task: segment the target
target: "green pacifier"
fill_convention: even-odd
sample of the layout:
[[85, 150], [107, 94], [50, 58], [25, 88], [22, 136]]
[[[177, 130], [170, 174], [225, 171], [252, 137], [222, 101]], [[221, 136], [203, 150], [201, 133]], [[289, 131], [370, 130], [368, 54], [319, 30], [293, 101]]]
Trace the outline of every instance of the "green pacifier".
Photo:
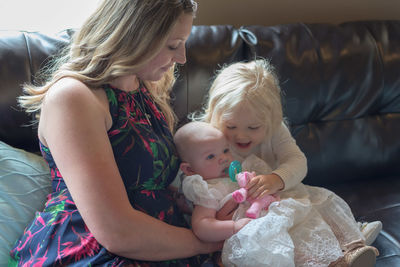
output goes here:
[[229, 175], [230, 179], [234, 182], [237, 182], [236, 177], [237, 174], [241, 172], [242, 172], [242, 167], [240, 162], [238, 161], [232, 161], [229, 167]]

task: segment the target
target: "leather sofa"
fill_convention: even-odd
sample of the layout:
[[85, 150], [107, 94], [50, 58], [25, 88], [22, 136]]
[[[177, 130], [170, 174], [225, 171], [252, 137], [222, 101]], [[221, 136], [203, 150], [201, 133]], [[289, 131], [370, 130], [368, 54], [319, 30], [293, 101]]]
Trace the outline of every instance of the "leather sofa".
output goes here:
[[[345, 199], [351, 207], [358, 221], [382, 220], [383, 229], [374, 244], [380, 251], [376, 266], [400, 266], [400, 21], [357, 21], [338, 24], [291, 24], [271, 26], [245, 26], [238, 28], [228, 25], [194, 26], [187, 44], [187, 64], [178, 67], [178, 78], [173, 91], [173, 105], [181, 123], [185, 122], [187, 113], [200, 109], [216, 70], [227, 63], [251, 60], [257, 57], [266, 57], [275, 66], [282, 88], [284, 114], [289, 123], [291, 132], [308, 159], [308, 173], [303, 183], [327, 187]], [[28, 125], [31, 118], [17, 108], [16, 97], [21, 94], [21, 84], [27, 81], [34, 81], [34, 76], [47, 59], [68, 42], [73, 31], [68, 30], [52, 36], [37, 32], [0, 31], [0, 141], [31, 152], [38, 152], [38, 142], [35, 128]]]

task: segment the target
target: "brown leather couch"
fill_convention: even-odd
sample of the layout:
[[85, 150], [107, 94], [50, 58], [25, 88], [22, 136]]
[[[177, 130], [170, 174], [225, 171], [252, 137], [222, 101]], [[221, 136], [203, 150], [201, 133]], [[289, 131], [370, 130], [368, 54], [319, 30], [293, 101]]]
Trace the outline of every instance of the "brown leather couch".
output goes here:
[[[194, 26], [187, 44], [187, 64], [178, 67], [179, 76], [174, 89], [173, 103], [181, 123], [185, 122], [187, 113], [200, 108], [216, 70], [223, 64], [263, 57], [268, 58], [276, 68], [283, 92], [284, 113], [290, 124], [290, 128], [298, 144], [308, 158], [308, 174], [304, 181], [305, 184], [324, 186], [336, 192], [349, 203], [358, 221], [382, 220], [384, 228], [374, 244], [380, 251], [376, 266], [400, 266], [400, 21], [358, 21], [338, 25], [324, 24], [294, 24], [271, 26], [245, 26], [238, 29], [228, 25], [204, 26]], [[39, 151], [35, 128], [25, 126], [31, 119], [17, 108], [16, 97], [21, 94], [21, 83], [34, 80], [34, 75], [49, 56], [55, 53], [68, 42], [72, 31], [68, 30], [56, 36], [50, 36], [39, 33], [0, 31], [0, 140], [10, 145], [30, 151]]]

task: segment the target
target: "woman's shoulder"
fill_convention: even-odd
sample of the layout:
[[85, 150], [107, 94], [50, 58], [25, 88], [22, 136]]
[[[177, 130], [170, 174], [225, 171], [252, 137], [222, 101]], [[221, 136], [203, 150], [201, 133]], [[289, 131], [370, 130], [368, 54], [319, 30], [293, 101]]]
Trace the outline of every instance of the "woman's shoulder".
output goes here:
[[39, 137], [44, 134], [43, 130], [48, 128], [49, 124], [54, 126], [58, 123], [68, 124], [71, 127], [76, 127], [79, 123], [83, 124], [88, 123], [94, 124], [95, 121], [99, 121], [99, 125], [109, 127], [112, 122], [108, 111], [107, 100], [104, 90], [99, 90], [91, 89], [83, 83], [73, 78], [62, 78], [50, 87], [43, 102], [41, 112], [39, 123]]
[[83, 107], [87, 110], [93, 109], [99, 111], [108, 111], [108, 102], [107, 97], [105, 91], [101, 88], [90, 88], [82, 82], [74, 78], [66, 77], [59, 80], [51, 86], [46, 96], [43, 105], [45, 109], [46, 105], [58, 107], [75, 108], [81, 108]]
[[45, 101], [54, 101], [62, 103], [69, 103], [70, 100], [72, 103], [76, 103], [76, 101], [87, 101], [94, 97], [93, 90], [86, 85], [82, 82], [74, 78], [66, 77], [61, 79], [56, 82], [50, 87], [45, 99]]

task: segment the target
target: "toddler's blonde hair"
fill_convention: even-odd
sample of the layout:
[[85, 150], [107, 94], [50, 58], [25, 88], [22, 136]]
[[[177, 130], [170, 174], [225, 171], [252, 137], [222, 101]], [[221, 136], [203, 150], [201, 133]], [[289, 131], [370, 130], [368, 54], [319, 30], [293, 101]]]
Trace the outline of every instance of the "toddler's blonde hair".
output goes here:
[[267, 138], [271, 136], [274, 130], [278, 129], [283, 120], [283, 116], [281, 100], [281, 90], [276, 76], [272, 67], [266, 59], [258, 59], [250, 62], [240, 62], [234, 63], [223, 68], [218, 72], [216, 77], [211, 86], [203, 114], [199, 115], [193, 115], [192, 119], [205, 121], [220, 129], [223, 122], [231, 118], [233, 112], [244, 105], [253, 108], [259, 120], [267, 126]]

